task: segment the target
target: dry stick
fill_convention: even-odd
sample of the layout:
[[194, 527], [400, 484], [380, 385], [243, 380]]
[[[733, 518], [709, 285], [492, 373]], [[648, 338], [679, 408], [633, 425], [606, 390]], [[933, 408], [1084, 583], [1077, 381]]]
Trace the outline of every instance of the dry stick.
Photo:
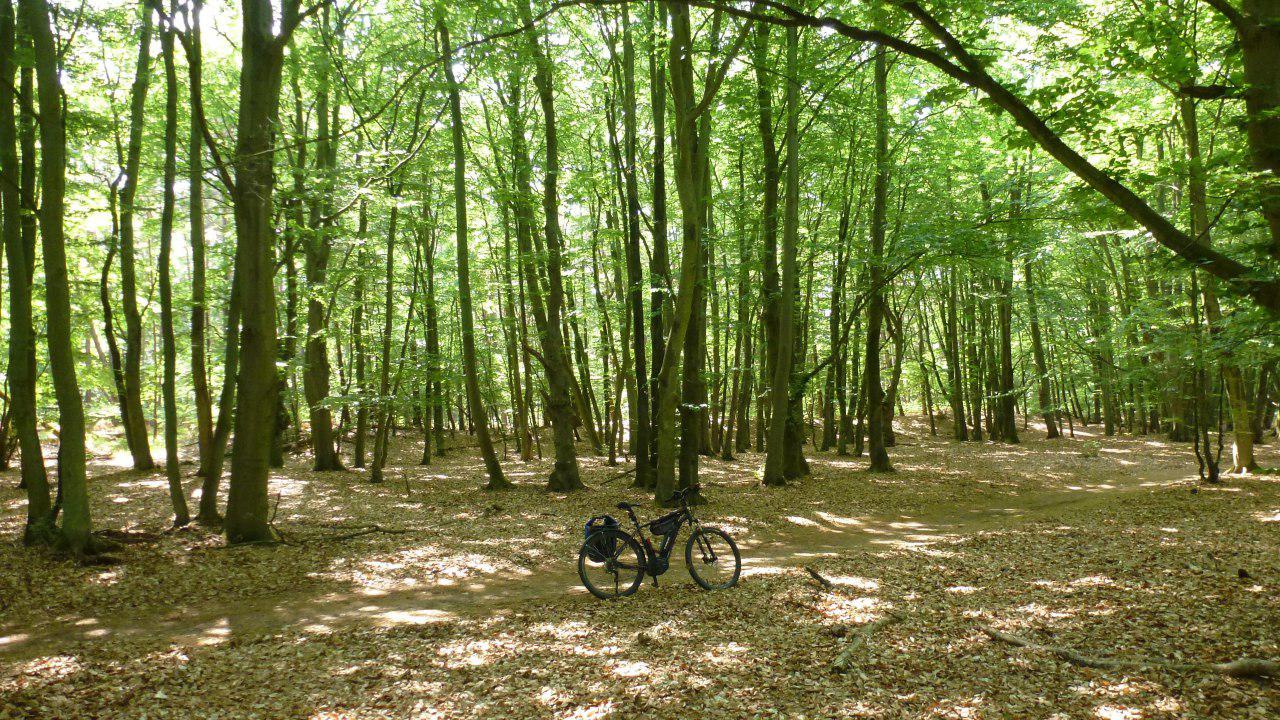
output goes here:
[[1053, 655], [1072, 664], [1102, 670], [1158, 668], [1181, 672], [1198, 671], [1214, 672], [1237, 678], [1280, 677], [1280, 663], [1252, 658], [1244, 658], [1226, 663], [1179, 663], [1156, 659], [1122, 660], [1094, 657], [1081, 654], [1069, 649], [1039, 644], [1019, 636], [1001, 632], [985, 625], [978, 625], [979, 629], [994, 640], [1011, 645]]
[[804, 566], [804, 569], [825, 591], [832, 592], [836, 589], [834, 584], [811, 567], [809, 566]]
[[[854, 654], [864, 645], [871, 635], [886, 626], [902, 621], [906, 616], [897, 611], [890, 611], [886, 616], [858, 627], [856, 636], [848, 642], [833, 661], [831, 667], [834, 672], [841, 673], [847, 672], [851, 665]], [[825, 591], [835, 593], [838, 589], [835, 584], [810, 566], [803, 566], [806, 573], [818, 583]]]
[[832, 671], [838, 673], [844, 673], [849, 670], [855, 653], [864, 645], [871, 635], [886, 626], [902, 621], [906, 616], [896, 611], [892, 611], [883, 617], [860, 627], [855, 637], [849, 641], [833, 661], [831, 667]]

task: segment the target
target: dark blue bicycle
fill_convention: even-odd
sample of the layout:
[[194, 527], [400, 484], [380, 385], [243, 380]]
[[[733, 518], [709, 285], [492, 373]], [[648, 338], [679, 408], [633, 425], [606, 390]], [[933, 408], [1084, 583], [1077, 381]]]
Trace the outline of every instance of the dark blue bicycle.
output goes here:
[[735, 541], [721, 529], [702, 526], [690, 509], [687, 499], [699, 486], [676, 491], [672, 498], [680, 503], [678, 509], [647, 523], [648, 532], [661, 538], [656, 549], [643, 531], [632, 504], [623, 502], [616, 506], [627, 513], [640, 540], [622, 529], [615, 519], [608, 515], [592, 517], [586, 526], [586, 537], [579, 554], [578, 571], [584, 585], [595, 597], [611, 599], [630, 595], [637, 591], [647, 573], [657, 586], [657, 577], [669, 569], [669, 559], [680, 530], [686, 523], [692, 530], [684, 548], [686, 563], [693, 580], [705, 590], [718, 590], [730, 588], [737, 584], [741, 573], [741, 556]]

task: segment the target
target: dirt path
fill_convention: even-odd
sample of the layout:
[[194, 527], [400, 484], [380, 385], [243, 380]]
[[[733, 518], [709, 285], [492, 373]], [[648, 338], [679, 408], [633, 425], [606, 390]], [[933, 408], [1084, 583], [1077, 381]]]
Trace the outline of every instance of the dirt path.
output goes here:
[[[571, 562], [564, 561], [515, 572], [489, 573], [457, 581], [443, 579], [431, 586], [375, 594], [365, 591], [318, 594], [314, 591], [277, 594], [231, 603], [214, 603], [163, 614], [89, 617], [70, 623], [52, 623], [23, 630], [0, 639], [0, 661], [8, 662], [65, 651], [72, 646], [124, 640], [141, 641], [144, 646], [194, 646], [244, 640], [291, 630], [338, 632], [348, 624], [361, 623], [384, 626], [441, 622], [454, 618], [482, 616], [530, 602], [595, 602], [583, 591]], [[1108, 482], [1097, 481], [1060, 490], [993, 494], [958, 506], [954, 501], [914, 507], [909, 513], [839, 516], [825, 512], [788, 516], [767, 533], [757, 532], [741, 538], [745, 577], [799, 567], [821, 557], [888, 548], [917, 549], [979, 531], [1015, 526], [1024, 522], [1080, 512], [1121, 495], [1182, 480], [1186, 474], [1154, 469]], [[659, 582], [689, 582], [681, 560]]]

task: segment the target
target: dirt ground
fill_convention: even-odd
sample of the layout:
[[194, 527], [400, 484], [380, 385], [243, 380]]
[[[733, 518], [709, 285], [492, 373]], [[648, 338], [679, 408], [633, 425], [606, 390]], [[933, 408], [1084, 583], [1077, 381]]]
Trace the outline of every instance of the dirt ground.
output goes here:
[[[1077, 438], [1048, 442], [1032, 427], [1021, 445], [959, 444], [930, 436], [918, 420], [902, 425], [893, 475], [869, 475], [862, 459], [809, 451], [813, 477], [780, 490], [759, 487], [760, 456], [746, 454], [733, 462], [703, 459], [704, 522], [731, 531], [744, 549], [744, 580], [733, 590], [711, 593], [696, 588], [679, 559], [658, 582], [619, 602], [596, 601], [579, 586], [574, 567], [584, 520], [624, 500], [645, 501], [621, 466], [584, 458], [587, 492], [559, 496], [540, 489], [550, 461], [505, 463], [515, 491], [483, 493], [483, 467], [473, 450], [457, 450], [428, 468], [414, 465], [420, 446], [405, 437], [384, 485], [370, 485], [361, 472], [313, 474], [302, 457], [272, 478], [276, 524], [287, 544], [225, 549], [220, 537], [197, 527], [166, 533], [168, 499], [164, 477], [95, 462], [91, 488], [95, 524], [130, 535], [114, 566], [80, 567], [17, 544], [25, 504], [11, 474], [0, 482], [0, 718], [284, 718], [481, 717], [628, 718], [853, 717], [896, 718], [1272, 718], [1280, 716], [1280, 689], [1268, 682], [1156, 667], [1103, 671], [994, 641], [981, 625], [1092, 656], [1192, 663], [1280, 657], [1280, 483], [1275, 476], [1232, 477], [1220, 487], [1196, 487], [1192, 449], [1155, 438], [1104, 438], [1078, 429]], [[848, 672], [835, 673], [831, 662], [853, 642]], [[1264, 465], [1280, 465], [1280, 453], [1268, 445], [1261, 454]], [[834, 584], [825, 590], [804, 569], [807, 565]]]

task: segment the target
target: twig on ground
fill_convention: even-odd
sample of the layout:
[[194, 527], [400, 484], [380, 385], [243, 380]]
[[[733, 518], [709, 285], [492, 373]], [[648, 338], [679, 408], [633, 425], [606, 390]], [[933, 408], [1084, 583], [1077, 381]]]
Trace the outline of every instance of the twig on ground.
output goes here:
[[854, 655], [874, 633], [885, 627], [902, 621], [906, 617], [901, 612], [892, 611], [883, 617], [870, 623], [865, 624], [858, 628], [857, 633], [853, 639], [849, 641], [832, 662], [831, 669], [837, 673], [846, 673], [852, 664]]
[[384, 528], [378, 525], [374, 524], [348, 533], [336, 535], [309, 538], [297, 541], [301, 545], [314, 543], [343, 541], [356, 538], [379, 533], [393, 535], [401, 535], [409, 533], [410, 529], [392, 528]]
[[636, 472], [636, 468], [634, 468], [617, 473], [602, 481], [601, 484], [606, 485], [616, 480]]
[[1101, 670], [1134, 669], [1163, 669], [1181, 672], [1212, 672], [1238, 678], [1280, 677], [1280, 663], [1252, 658], [1242, 658], [1228, 663], [1182, 663], [1150, 658], [1127, 660], [1093, 657], [1065, 648], [1040, 644], [1019, 636], [1002, 632], [988, 626], [979, 624], [979, 629], [992, 639], [1006, 644], [1034, 651], [1053, 655], [1072, 664]]
[[804, 566], [804, 570], [827, 592], [833, 592], [837, 589], [834, 584], [811, 567], [809, 566]]

